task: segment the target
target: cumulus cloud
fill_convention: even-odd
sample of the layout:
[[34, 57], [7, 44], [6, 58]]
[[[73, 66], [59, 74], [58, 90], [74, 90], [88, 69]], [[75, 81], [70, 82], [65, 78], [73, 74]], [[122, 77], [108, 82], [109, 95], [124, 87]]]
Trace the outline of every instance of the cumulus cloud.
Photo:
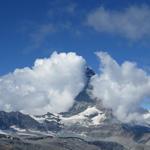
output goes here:
[[27, 67], [22, 69], [17, 69], [12, 73], [0, 77], [0, 110], [9, 111], [20, 111], [25, 113], [34, 114], [43, 114], [49, 112], [63, 112], [68, 110], [74, 103], [74, 99], [82, 89], [85, 83], [85, 66], [86, 62], [82, 57], [70, 52], [71, 53], [60, 53], [54, 52], [49, 58], [39, 59], [36, 60], [32, 68]]
[[142, 101], [145, 97], [150, 98], [150, 76], [143, 70], [137, 67], [136, 63], [126, 61], [120, 65], [107, 53], [105, 52], [98, 52], [96, 53], [99, 58], [101, 62], [100, 69], [100, 74], [95, 75], [91, 80], [91, 84], [93, 87], [92, 91], [92, 95], [102, 101], [105, 107], [110, 108], [112, 109], [114, 114], [119, 120], [127, 122], [134, 121], [138, 121], [143, 122], [145, 117], [142, 114], [140, 110], [140, 105]]
[[100, 32], [103, 32], [108, 33], [121, 35], [121, 36], [131, 40], [138, 40], [150, 36], [150, 9], [148, 6], [144, 5], [142, 6], [131, 6], [123, 10], [109, 10], [102, 7], [99, 8], [89, 14], [87, 18], [87, 24], [92, 27], [96, 30]]

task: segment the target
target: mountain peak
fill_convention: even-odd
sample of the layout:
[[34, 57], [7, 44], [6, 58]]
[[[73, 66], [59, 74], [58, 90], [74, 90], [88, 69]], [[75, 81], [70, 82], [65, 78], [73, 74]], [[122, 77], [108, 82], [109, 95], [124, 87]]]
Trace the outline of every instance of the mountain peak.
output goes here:
[[93, 75], [94, 77], [95, 73], [92, 68], [88, 67], [86, 69], [86, 76], [89, 80]]

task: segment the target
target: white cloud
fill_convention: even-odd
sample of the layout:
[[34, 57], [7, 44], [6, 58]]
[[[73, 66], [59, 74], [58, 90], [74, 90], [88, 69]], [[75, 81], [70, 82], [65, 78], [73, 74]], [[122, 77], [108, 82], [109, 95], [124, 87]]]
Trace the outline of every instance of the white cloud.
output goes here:
[[101, 99], [105, 107], [110, 108], [112, 109], [115, 116], [120, 120], [124, 122], [137, 121], [144, 121], [144, 118], [141, 112], [139, 112], [140, 108], [140, 104], [145, 97], [149, 97], [150, 99], [150, 76], [143, 70], [137, 67], [136, 63], [131, 62], [127, 61], [120, 65], [112, 58], [107, 53], [103, 52], [99, 52], [97, 53], [96, 53], [99, 58], [101, 62], [100, 70], [100, 74], [93, 77], [91, 81], [91, 84], [93, 87], [92, 93], [95, 98]]
[[142, 6], [131, 6], [123, 10], [109, 10], [102, 7], [99, 8], [89, 14], [87, 20], [88, 25], [92, 27], [96, 30], [100, 32], [103, 32], [108, 33], [121, 35], [123, 37], [127, 38], [131, 40], [138, 40], [146, 37], [150, 37], [150, 9], [148, 6], [144, 5]]
[[59, 54], [55, 52], [49, 58], [39, 59], [36, 60], [33, 67], [31, 68], [16, 69], [13, 73], [10, 73], [4, 76], [0, 77], [0, 110], [11, 111], [21, 111], [25, 113], [36, 114], [43, 114], [49, 112], [59, 112], [66, 111], [73, 105], [74, 99], [82, 89], [85, 83], [85, 61], [82, 57], [77, 55], [74, 53], [61, 53]]

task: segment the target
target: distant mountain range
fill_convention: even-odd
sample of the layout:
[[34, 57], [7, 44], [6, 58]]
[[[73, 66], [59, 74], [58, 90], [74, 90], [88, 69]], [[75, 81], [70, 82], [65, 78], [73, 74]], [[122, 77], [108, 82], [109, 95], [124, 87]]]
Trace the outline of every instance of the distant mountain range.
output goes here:
[[91, 98], [88, 93], [88, 89], [92, 88], [89, 84], [90, 79], [95, 74], [93, 70], [87, 67], [86, 73], [87, 79], [87, 83], [85, 87], [81, 93], [77, 96], [74, 104], [72, 108], [67, 112], [57, 114], [53, 114], [49, 112], [47, 114], [39, 116], [34, 116], [23, 114], [20, 112], [8, 112], [0, 111], [0, 149], [5, 150], [26, 150], [30, 149], [41, 150], [77, 150], [81, 149], [92, 150], [150, 150], [150, 125], [148, 124], [128, 123], [124, 123], [120, 121], [113, 115], [112, 110], [104, 107], [101, 102]]

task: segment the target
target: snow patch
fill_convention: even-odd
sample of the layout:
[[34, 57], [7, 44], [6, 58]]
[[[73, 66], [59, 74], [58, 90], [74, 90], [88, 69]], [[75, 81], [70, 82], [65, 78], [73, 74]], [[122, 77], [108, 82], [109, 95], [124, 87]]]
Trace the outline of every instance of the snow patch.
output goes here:
[[60, 115], [56, 114], [47, 113], [47, 114], [40, 116], [35, 116], [31, 115], [31, 117], [35, 120], [40, 123], [44, 123], [45, 120], [50, 121], [58, 122], [57, 121], [59, 120], [59, 116]]
[[0, 134], [5, 135], [7, 135], [7, 133], [2, 130], [0, 130]]
[[31, 115], [29, 116], [31, 117], [35, 120], [40, 123], [43, 123], [45, 119], [44, 117], [38, 117]]
[[17, 127], [14, 125], [9, 128], [16, 130], [14, 131], [22, 132], [26, 132], [26, 129], [22, 129]]
[[99, 125], [101, 121], [102, 123], [106, 118], [105, 114], [99, 114], [93, 118], [92, 119], [94, 125]]
[[142, 116], [144, 117], [144, 118], [149, 125], [150, 123], [150, 111]]
[[101, 111], [99, 110], [95, 107], [88, 107], [86, 110], [76, 115], [69, 117], [65, 117], [61, 116], [60, 118], [63, 124], [67, 125], [74, 124], [80, 124], [84, 126], [95, 125], [100, 125], [106, 118], [105, 114]]

